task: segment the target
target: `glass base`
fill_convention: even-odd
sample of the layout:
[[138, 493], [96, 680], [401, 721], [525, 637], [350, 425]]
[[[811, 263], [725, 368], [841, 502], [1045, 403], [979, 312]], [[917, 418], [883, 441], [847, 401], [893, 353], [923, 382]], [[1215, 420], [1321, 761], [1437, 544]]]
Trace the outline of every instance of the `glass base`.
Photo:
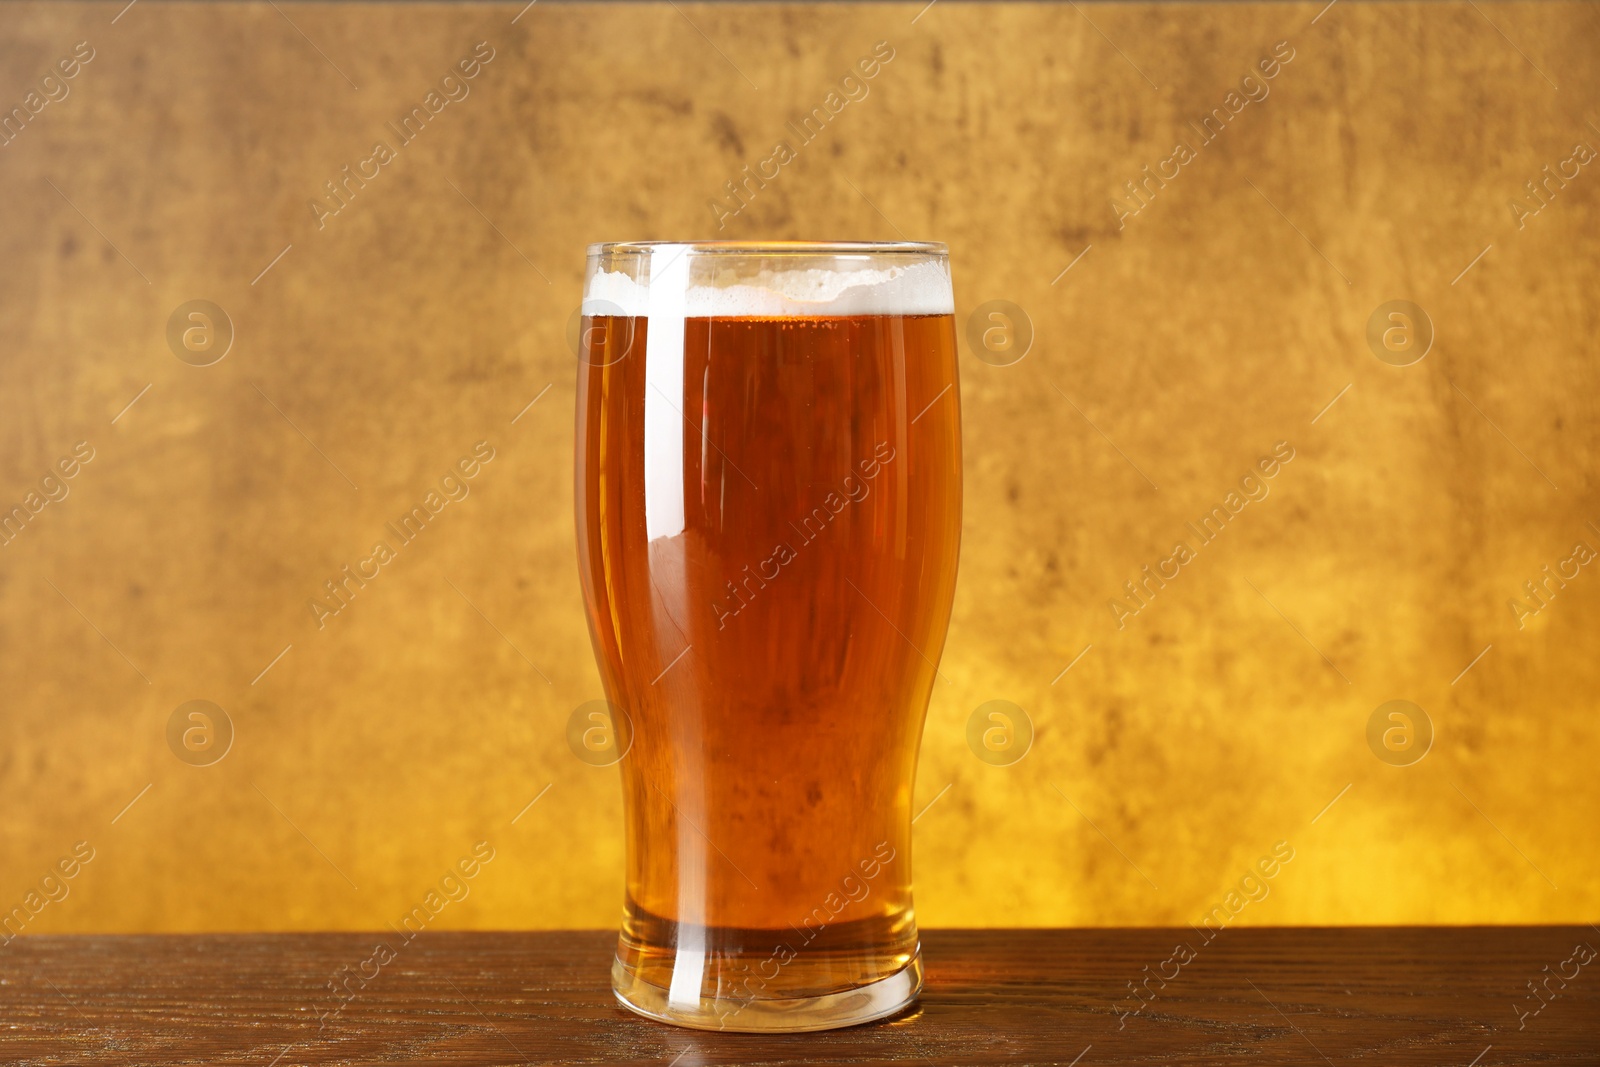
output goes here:
[[923, 985], [923, 972], [919, 947], [908, 964], [892, 975], [857, 988], [822, 995], [775, 999], [743, 999], [700, 996], [691, 1002], [669, 1000], [669, 990], [641, 980], [618, 959], [612, 968], [612, 985], [617, 1000], [628, 1009], [655, 1020], [694, 1029], [759, 1033], [816, 1031], [851, 1026], [890, 1017], [914, 1003]]

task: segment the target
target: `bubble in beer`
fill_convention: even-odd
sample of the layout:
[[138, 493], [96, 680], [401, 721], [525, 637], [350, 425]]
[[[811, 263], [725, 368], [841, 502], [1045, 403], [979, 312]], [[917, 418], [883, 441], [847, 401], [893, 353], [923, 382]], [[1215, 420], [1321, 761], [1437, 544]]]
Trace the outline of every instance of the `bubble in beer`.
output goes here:
[[993, 366], [1008, 366], [1018, 362], [1030, 351], [1034, 338], [1034, 330], [1030, 316], [1019, 306], [1006, 300], [994, 300], [982, 304], [968, 316], [966, 328], [966, 336], [971, 350], [980, 360]]
[[1409, 366], [1422, 360], [1431, 348], [1434, 338], [1434, 329], [1430, 318], [1425, 310], [1413, 302], [1405, 300], [1393, 300], [1380, 305], [1369, 317], [1366, 333], [1369, 348], [1380, 361], [1395, 367]]
[[631, 720], [626, 711], [604, 699], [586, 701], [574, 709], [568, 720], [566, 734], [569, 747], [578, 759], [591, 766], [604, 767], [614, 765], [626, 756], [631, 747], [633, 737]]
[[223, 359], [231, 348], [234, 337], [234, 327], [226, 311], [218, 305], [208, 300], [196, 299], [181, 304], [170, 314], [166, 328], [166, 337], [169, 348], [178, 359], [192, 366], [203, 367], [212, 365]]
[[1420, 761], [1430, 749], [1433, 739], [1433, 724], [1425, 711], [1413, 702], [1398, 699], [1389, 701], [1376, 708], [1369, 718], [1366, 731], [1368, 746], [1379, 760], [1389, 765], [1399, 767], [1410, 766]]
[[[594, 366], [609, 366], [626, 358], [633, 348], [637, 318], [628, 314], [620, 305], [601, 299], [591, 298], [570, 314], [567, 326], [567, 339], [570, 350], [581, 363]], [[586, 314], [589, 322], [585, 324]]]
[[966, 732], [968, 746], [978, 759], [993, 766], [1010, 766], [1020, 761], [1031, 748], [1034, 732], [1031, 719], [1023, 708], [1007, 700], [991, 700], [979, 706], [969, 716]]
[[178, 759], [192, 766], [201, 767], [213, 765], [226, 756], [233, 742], [234, 728], [228, 713], [218, 705], [208, 700], [197, 699], [186, 702], [177, 707], [169, 717], [166, 729], [166, 737], [169, 748]]

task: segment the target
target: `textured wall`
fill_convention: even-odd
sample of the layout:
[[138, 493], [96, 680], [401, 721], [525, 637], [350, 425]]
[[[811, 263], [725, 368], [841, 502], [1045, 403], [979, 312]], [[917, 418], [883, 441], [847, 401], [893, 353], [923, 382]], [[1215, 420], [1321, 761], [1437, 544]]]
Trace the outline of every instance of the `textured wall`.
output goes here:
[[[961, 319], [992, 299], [1025, 308], [1035, 333], [1027, 355], [962, 353], [968, 503], [955, 616], [922, 750], [915, 860], [924, 924], [1195, 923], [1216, 903], [1262, 924], [1590, 920], [1600, 905], [1595, 707], [1600, 576], [1574, 544], [1599, 548], [1595, 346], [1600, 167], [1577, 159], [1600, 145], [1600, 12], [1571, 3], [1112, 4], [608, 5], [176, 5], [147, 1], [0, 9], [0, 104], [27, 120], [0, 156], [0, 506], [29, 512], [0, 555], [0, 909], [37, 904], [36, 931], [371, 927], [397, 920], [482, 840], [494, 850], [438, 926], [597, 926], [616, 922], [622, 877], [618, 779], [568, 751], [567, 716], [599, 691], [578, 595], [571, 499], [573, 360], [566, 341], [588, 241], [719, 236], [926, 238], [950, 243]], [[321, 628], [308, 603], [483, 441], [494, 454], [426, 529]], [[709, 204], [883, 40], [894, 56], [749, 203]], [[992, 699], [1025, 708], [1035, 734], [1025, 759], [1000, 767], [968, 749], [968, 717]], [[175, 308], [203, 298], [225, 310], [232, 347], [212, 366], [167, 334]], [[1435, 736], [1420, 763], [1367, 737], [1374, 709], [1395, 698], [1420, 706]], [[186, 749], [173, 710], [198, 698], [224, 709], [234, 737], [219, 763]], [[1422, 306], [1434, 339], [1393, 353], [1368, 321], [1392, 299]], [[389, 128], [463, 59], [475, 74], [406, 145]], [[1293, 854], [1250, 900], [1226, 894], [1280, 840]], [[82, 840], [91, 855], [46, 903], [33, 889]], [[346, 164], [376, 174], [339, 206], [323, 190]], [[1522, 590], [1546, 565], [1575, 575], [1537, 606]], [[1136, 602], [1125, 595], [1146, 564], [1177, 575]], [[1294, 457], [1245, 490], [1228, 497], [1275, 446]], [[1228, 524], [1209, 544], [1186, 526], [1220, 505]], [[1191, 128], [1216, 107], [1209, 144]], [[40, 484], [64, 457], [75, 476]], [[1275, 77], [1240, 84], [1263, 58]], [[40, 85], [63, 58], [74, 77]]]

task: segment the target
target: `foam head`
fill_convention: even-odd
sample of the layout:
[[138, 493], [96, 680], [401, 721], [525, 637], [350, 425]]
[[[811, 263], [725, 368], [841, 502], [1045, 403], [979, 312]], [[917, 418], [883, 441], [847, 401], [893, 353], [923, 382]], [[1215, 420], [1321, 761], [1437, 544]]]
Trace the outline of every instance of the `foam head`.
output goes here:
[[[953, 292], [944, 261], [924, 258], [906, 264], [854, 269], [845, 267], [772, 269], [766, 259], [760, 267], [732, 263], [722, 267], [709, 256], [685, 281], [657, 282], [679, 286], [682, 294], [650, 293], [651, 286], [621, 272], [597, 271], [588, 279], [582, 313], [643, 316], [669, 308], [683, 317], [756, 318], [953, 314]], [[651, 258], [673, 256], [673, 247], [654, 250]]]

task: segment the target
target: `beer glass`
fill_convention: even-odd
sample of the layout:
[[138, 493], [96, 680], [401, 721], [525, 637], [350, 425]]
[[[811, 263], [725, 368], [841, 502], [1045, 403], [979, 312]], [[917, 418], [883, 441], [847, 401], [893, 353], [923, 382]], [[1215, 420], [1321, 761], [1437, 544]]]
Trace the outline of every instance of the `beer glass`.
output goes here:
[[802, 1031], [849, 1025], [891, 1015], [915, 1001], [923, 978], [911, 891], [911, 799], [918, 745], [951, 610], [961, 523], [959, 400], [952, 294], [945, 246], [919, 243], [650, 243], [593, 245], [588, 251], [576, 424], [577, 541], [589, 626], [619, 745], [626, 825], [626, 900], [612, 978], [624, 1006], [658, 1020], [711, 1030]]

